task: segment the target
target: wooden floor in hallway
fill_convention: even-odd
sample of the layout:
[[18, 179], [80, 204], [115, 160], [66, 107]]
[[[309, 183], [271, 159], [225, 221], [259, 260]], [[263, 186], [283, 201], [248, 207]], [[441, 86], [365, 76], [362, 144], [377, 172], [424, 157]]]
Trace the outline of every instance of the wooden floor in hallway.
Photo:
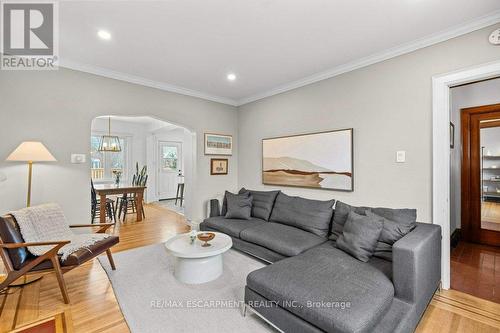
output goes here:
[[490, 246], [460, 241], [456, 247], [452, 249], [451, 256], [451, 288], [475, 296], [495, 302], [500, 304], [500, 247]]
[[[111, 285], [104, 271], [98, 261], [94, 260], [66, 274], [65, 278], [72, 304], [64, 305], [54, 274], [46, 274], [40, 281], [24, 287], [10, 289], [8, 295], [0, 295], [0, 332], [5, 332], [59, 312], [65, 312], [73, 332], [79, 333], [106, 332], [130, 332], [118, 305]], [[425, 313], [416, 331], [420, 333], [425, 332], [500, 332], [500, 305], [459, 292], [452, 290], [437, 292]], [[136, 223], [131, 215], [125, 223], [118, 223], [112, 232], [120, 237], [120, 242], [112, 251], [116, 252], [162, 242], [175, 234], [190, 230], [184, 217], [160, 206], [146, 205], [146, 219]], [[169, 332], [166, 324], [165, 332]]]

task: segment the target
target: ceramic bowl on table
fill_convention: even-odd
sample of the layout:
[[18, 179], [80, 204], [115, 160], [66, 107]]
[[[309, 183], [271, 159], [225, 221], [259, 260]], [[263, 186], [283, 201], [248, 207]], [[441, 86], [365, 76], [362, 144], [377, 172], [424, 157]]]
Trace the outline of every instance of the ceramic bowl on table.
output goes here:
[[205, 242], [200, 246], [205, 247], [212, 246], [208, 242], [215, 238], [215, 233], [209, 232], [203, 232], [197, 234], [197, 237], [200, 241]]

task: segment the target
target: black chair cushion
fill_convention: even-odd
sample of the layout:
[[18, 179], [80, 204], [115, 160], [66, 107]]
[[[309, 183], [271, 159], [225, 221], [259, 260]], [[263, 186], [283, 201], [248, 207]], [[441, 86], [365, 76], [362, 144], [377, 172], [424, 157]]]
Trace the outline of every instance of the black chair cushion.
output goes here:
[[[20, 243], [25, 242], [20, 232], [19, 227], [15, 219], [12, 215], [7, 215], [0, 218], [0, 237], [3, 243]], [[27, 248], [21, 247], [23, 248], [12, 249], [8, 249], [7, 251], [14, 269], [17, 270], [21, 268], [25, 263], [28, 259], [29, 255]]]

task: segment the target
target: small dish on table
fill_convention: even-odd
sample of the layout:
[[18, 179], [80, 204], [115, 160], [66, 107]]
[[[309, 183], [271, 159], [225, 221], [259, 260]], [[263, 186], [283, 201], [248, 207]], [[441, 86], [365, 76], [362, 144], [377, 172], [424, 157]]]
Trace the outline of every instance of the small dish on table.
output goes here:
[[197, 234], [197, 237], [200, 241], [205, 242], [200, 246], [204, 247], [208, 247], [212, 245], [208, 243], [208, 242], [214, 239], [215, 235], [215, 233], [211, 232], [202, 232]]

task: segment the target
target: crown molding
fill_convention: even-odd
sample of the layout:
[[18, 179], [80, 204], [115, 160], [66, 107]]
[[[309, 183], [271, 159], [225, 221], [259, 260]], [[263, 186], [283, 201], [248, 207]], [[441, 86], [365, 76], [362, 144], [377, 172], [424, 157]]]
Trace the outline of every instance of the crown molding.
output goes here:
[[113, 79], [144, 86], [179, 94], [198, 98], [210, 101], [216, 102], [233, 106], [237, 106], [237, 101], [227, 98], [197, 91], [174, 85], [162, 82], [152, 80], [141, 77], [107, 69], [87, 64], [77, 62], [66, 59], [59, 59], [59, 67], [62, 67], [88, 73]]
[[72, 61], [68, 59], [59, 59], [59, 66], [66, 68], [114, 79], [193, 97], [238, 107], [265, 98], [292, 90], [327, 79], [358, 69], [402, 55], [478, 30], [500, 22], [500, 10], [461, 25], [395, 47], [378, 53], [337, 66], [328, 70], [311, 75], [303, 78], [248, 97], [237, 100], [209, 94], [162, 82], [156, 81], [133, 75], [115, 71], [91, 65]]
[[354, 61], [346, 63], [330, 69], [277, 87], [272, 89], [237, 101], [237, 106], [241, 106], [252, 102], [295, 89], [320, 81], [327, 79], [358, 69], [399, 56], [460, 36], [492, 25], [500, 22], [500, 10], [477, 19], [455, 27], [395, 47]]

